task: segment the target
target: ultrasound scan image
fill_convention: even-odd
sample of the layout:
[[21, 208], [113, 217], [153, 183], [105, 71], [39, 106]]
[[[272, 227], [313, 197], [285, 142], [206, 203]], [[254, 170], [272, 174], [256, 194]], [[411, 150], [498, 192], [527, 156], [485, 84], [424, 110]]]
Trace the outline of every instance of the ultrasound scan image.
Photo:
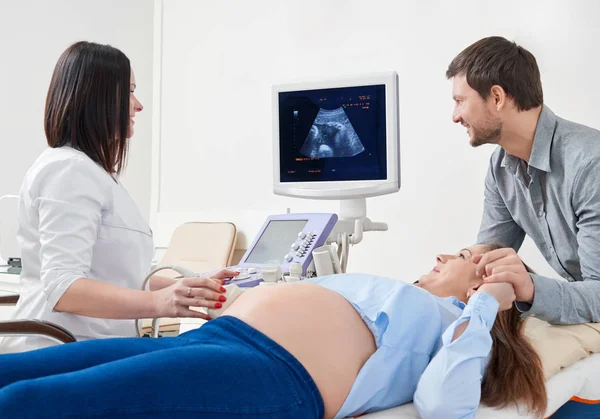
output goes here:
[[343, 108], [331, 110], [320, 109], [305, 141], [300, 151], [300, 153], [308, 157], [315, 158], [329, 158], [352, 157], [362, 153], [365, 149], [359, 137], [354, 129]]

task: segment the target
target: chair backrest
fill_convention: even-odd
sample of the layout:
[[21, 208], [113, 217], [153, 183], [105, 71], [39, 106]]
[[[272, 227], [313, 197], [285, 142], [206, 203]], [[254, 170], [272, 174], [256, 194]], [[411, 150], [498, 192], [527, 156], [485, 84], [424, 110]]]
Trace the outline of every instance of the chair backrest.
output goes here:
[[174, 264], [181, 265], [198, 273], [211, 271], [223, 268], [230, 265], [236, 242], [237, 234], [235, 225], [227, 222], [190, 222], [178, 226], [171, 237], [169, 245], [159, 265], [169, 265]]
[[17, 239], [17, 232], [19, 223], [18, 212], [18, 196], [14, 195], [7, 195], [0, 197], [0, 257], [6, 261], [10, 258], [21, 258], [21, 251]]

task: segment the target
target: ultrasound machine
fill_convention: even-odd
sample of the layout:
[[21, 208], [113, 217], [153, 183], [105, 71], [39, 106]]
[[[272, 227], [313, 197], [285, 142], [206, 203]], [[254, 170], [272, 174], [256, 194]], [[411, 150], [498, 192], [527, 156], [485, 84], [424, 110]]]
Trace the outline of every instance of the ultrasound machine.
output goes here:
[[254, 287], [263, 281], [263, 269], [273, 267], [279, 268], [276, 279], [281, 279], [282, 275], [290, 273], [290, 268], [294, 263], [301, 271], [299, 276], [311, 276], [313, 272], [309, 269], [312, 259], [312, 250], [324, 245], [338, 218], [336, 214], [315, 213], [311, 214], [286, 214], [269, 216], [238, 265], [228, 268], [241, 273], [229, 282], [242, 287]]
[[239, 271], [240, 275], [228, 281], [241, 287], [251, 287], [263, 283], [263, 270], [277, 268], [277, 280], [293, 271], [298, 277], [320, 275], [313, 262], [313, 251], [328, 246], [335, 246], [337, 250], [324, 253], [331, 256], [331, 264], [337, 266], [331, 272], [345, 272], [349, 246], [360, 242], [364, 231], [387, 230], [387, 224], [372, 222], [366, 215], [366, 198], [396, 192], [400, 189], [400, 159], [398, 109], [398, 78], [396, 72], [390, 72], [327, 80], [277, 85], [272, 88], [273, 156], [273, 190], [275, 194], [297, 198], [341, 201], [339, 215], [318, 213], [302, 214], [285, 214], [269, 216], [242, 258], [239, 264], [229, 268]]

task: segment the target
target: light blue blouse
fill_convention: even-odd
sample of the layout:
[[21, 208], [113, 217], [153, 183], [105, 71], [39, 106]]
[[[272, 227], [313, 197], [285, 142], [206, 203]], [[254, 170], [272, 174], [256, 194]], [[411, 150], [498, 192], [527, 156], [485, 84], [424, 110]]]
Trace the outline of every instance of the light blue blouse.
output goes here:
[[[310, 281], [339, 293], [353, 305], [373, 334], [377, 349], [361, 369], [347, 398], [335, 418], [342, 418], [386, 409], [413, 401], [422, 419], [433, 418], [473, 418], [480, 401], [481, 382], [492, 344], [490, 333], [498, 311], [498, 303], [492, 296], [481, 292], [474, 295], [466, 306], [455, 298], [439, 298], [420, 288], [400, 281], [362, 274], [345, 274], [315, 278]], [[452, 342], [455, 326], [469, 320], [469, 326], [459, 338]]]

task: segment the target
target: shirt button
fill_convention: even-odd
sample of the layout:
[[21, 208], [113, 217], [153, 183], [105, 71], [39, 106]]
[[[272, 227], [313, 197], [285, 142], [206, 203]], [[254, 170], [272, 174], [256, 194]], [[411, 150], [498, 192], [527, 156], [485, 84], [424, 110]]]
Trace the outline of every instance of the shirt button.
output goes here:
[[550, 248], [550, 252], [553, 254], [555, 254], [555, 252], [554, 248]]
[[546, 213], [542, 210], [541, 209], [538, 213], [539, 218], [540, 217], [543, 217], [545, 214]]

